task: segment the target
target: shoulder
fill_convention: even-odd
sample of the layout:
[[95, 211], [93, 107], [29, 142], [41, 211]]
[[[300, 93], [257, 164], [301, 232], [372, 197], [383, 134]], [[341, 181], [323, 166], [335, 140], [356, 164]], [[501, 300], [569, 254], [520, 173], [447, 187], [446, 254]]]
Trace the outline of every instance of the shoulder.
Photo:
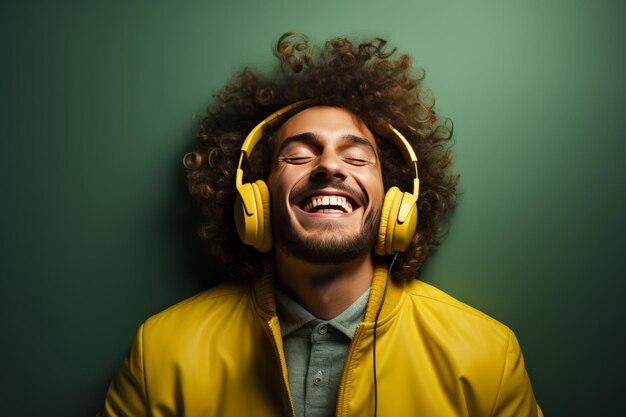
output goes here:
[[468, 305], [458, 300], [439, 289], [422, 281], [415, 280], [408, 283], [405, 288], [411, 312], [421, 327], [432, 334], [434, 338], [443, 340], [447, 344], [452, 344], [456, 341], [467, 349], [472, 350], [472, 345], [478, 351], [496, 351], [505, 352], [513, 336], [509, 328], [495, 319]]
[[422, 307], [437, 311], [443, 314], [451, 315], [464, 318], [498, 330], [508, 332], [508, 327], [484, 313], [462, 302], [441, 290], [427, 283], [417, 280], [407, 283], [406, 292], [413, 301], [419, 303]]
[[207, 321], [216, 325], [233, 317], [235, 312], [248, 310], [251, 297], [249, 285], [235, 282], [226, 282], [182, 301], [150, 317], [144, 324], [144, 332], [157, 332], [161, 333], [167, 331], [180, 332], [187, 328], [197, 328]]
[[426, 347], [425, 354], [429, 358], [427, 363], [434, 366], [433, 373], [450, 377], [462, 382], [459, 388], [471, 409], [484, 410], [479, 414], [500, 415], [521, 415], [536, 416], [538, 411], [519, 344], [512, 330], [495, 319], [460, 301], [433, 286], [421, 281], [411, 281], [405, 285], [405, 301], [401, 310], [406, 324], [403, 330], [414, 335], [420, 346]]

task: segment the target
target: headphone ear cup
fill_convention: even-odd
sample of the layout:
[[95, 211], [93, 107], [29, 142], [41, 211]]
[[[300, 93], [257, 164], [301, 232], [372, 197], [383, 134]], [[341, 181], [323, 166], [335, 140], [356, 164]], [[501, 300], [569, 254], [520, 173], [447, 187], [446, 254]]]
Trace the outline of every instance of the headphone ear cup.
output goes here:
[[396, 201], [399, 199], [400, 190], [396, 187], [392, 187], [387, 192], [385, 196], [381, 212], [379, 230], [377, 242], [375, 246], [375, 253], [380, 256], [393, 253], [394, 252], [389, 253], [387, 249], [387, 242], [393, 234], [393, 230], [389, 230], [394, 228], [397, 215], [397, 207], [394, 213], [391, 208], [400, 204]]
[[252, 246], [264, 253], [268, 252], [271, 248], [273, 243], [272, 241], [270, 215], [270, 197], [269, 190], [265, 182], [259, 180], [254, 183], [246, 183], [241, 186], [235, 200], [234, 213], [235, 224], [239, 237], [244, 243]]
[[257, 206], [259, 210], [258, 216], [259, 222], [259, 230], [254, 247], [264, 254], [271, 250], [273, 244], [270, 211], [270, 194], [269, 189], [265, 182], [261, 180], [257, 180], [253, 185], [257, 194], [256, 198]]
[[393, 233], [392, 242], [390, 242], [390, 246], [392, 253], [397, 252], [404, 252], [408, 247], [414, 236], [417, 224], [417, 217], [418, 211], [416, 202], [417, 200], [413, 194], [404, 191], [401, 196], [401, 200], [398, 206], [395, 218], [395, 227]]
[[400, 191], [397, 187], [393, 187], [386, 193], [381, 213], [378, 239], [375, 248], [375, 253], [380, 256], [389, 255], [406, 250], [413, 239], [417, 223], [417, 210], [416, 199], [414, 195], [410, 193]]
[[[239, 189], [235, 200], [234, 211], [234, 218], [237, 231], [240, 238], [245, 244], [254, 245], [257, 239], [258, 231], [259, 227], [258, 222], [258, 213], [253, 184], [245, 183]], [[246, 207], [245, 201], [248, 203]]]

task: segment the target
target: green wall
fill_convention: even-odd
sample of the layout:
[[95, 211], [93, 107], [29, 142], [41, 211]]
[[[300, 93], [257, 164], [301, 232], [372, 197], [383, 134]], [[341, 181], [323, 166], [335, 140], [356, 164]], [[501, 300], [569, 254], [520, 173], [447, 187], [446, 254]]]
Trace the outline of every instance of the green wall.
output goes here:
[[150, 315], [204, 288], [203, 274], [218, 282], [224, 273], [214, 261], [195, 258], [200, 249], [191, 232], [180, 159], [193, 142], [193, 120], [233, 71], [246, 65], [270, 67], [272, 43], [285, 31], [297, 29], [319, 42], [339, 34], [370, 34], [385, 37], [427, 70], [427, 84], [435, 93], [439, 112], [455, 121], [456, 167], [462, 175], [463, 200], [453, 218], [447, 240], [425, 270], [423, 278], [514, 328], [521, 343], [538, 400], [549, 416], [606, 416], [624, 413], [624, 325], [623, 240], [625, 235], [624, 162], [626, 73], [624, 3], [615, 1], [440, 2], [348, 0], [214, 1], [197, 2], [133, 1], [87, 2], [24, 2], [1, 6], [2, 55], [1, 170], [1, 329], [0, 416], [91, 416], [100, 408], [108, 384], [119, 364], [138, 325]]

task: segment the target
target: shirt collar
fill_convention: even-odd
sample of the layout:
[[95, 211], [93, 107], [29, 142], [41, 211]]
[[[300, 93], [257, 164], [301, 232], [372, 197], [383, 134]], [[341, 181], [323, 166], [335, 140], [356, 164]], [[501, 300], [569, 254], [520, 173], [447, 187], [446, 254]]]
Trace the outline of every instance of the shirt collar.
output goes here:
[[[276, 303], [280, 324], [281, 332], [281, 336], [284, 337], [307, 325], [311, 324], [311, 328], [318, 323], [326, 322], [313, 315], [284, 292], [278, 285], [276, 288]], [[369, 287], [357, 300], [339, 315], [332, 319], [327, 321], [327, 323], [345, 335], [350, 339], [352, 339], [358, 325], [363, 321], [367, 305], [370, 292]]]

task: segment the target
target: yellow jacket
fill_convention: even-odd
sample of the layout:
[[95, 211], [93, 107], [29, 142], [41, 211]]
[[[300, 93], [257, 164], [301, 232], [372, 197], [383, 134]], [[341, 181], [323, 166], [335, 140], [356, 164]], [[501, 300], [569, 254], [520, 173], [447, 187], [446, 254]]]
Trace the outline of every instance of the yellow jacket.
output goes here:
[[[279, 326], [274, 303], [274, 285], [270, 272], [250, 285], [227, 283], [186, 300], [148, 319], [139, 329], [121, 369], [109, 387], [102, 417], [166, 417], [293, 416]], [[378, 392], [378, 415], [382, 417], [415, 416], [518, 417], [543, 416], [535, 400], [518, 342], [510, 329], [487, 316], [423, 282], [415, 280], [407, 283], [390, 282], [378, 325], [376, 348]], [[377, 265], [364, 321], [357, 329], [347, 355], [339, 389], [336, 416], [372, 416], [374, 403], [372, 345], [373, 321], [382, 297], [387, 268]]]

